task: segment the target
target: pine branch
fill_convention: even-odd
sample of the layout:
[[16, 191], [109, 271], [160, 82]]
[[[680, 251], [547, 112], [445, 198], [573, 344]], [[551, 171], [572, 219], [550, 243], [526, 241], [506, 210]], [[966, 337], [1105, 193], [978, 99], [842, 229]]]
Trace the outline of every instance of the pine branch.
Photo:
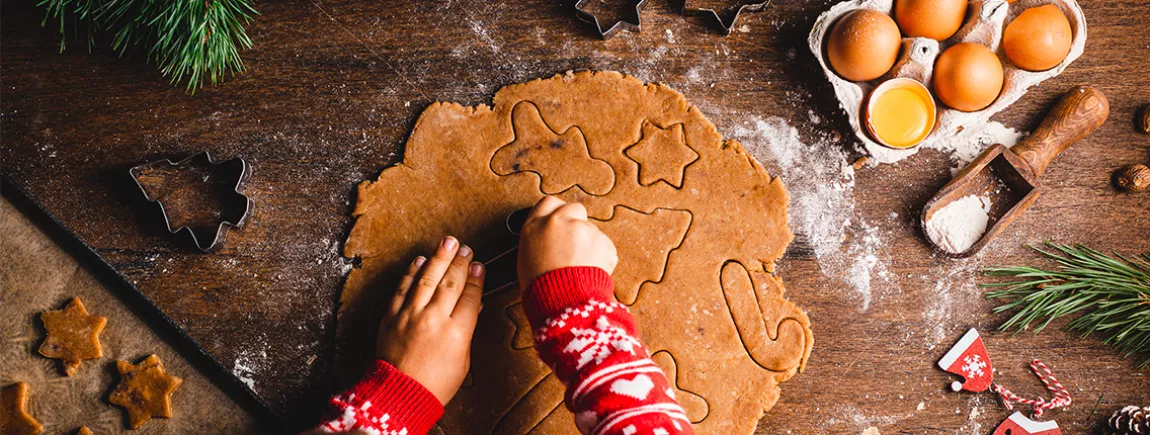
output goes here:
[[77, 28], [71, 32], [78, 39], [81, 25], [87, 29], [86, 37], [90, 51], [94, 43], [94, 31], [112, 33], [112, 48], [122, 55], [131, 49], [146, 53], [149, 60], [155, 62], [164, 76], [169, 77], [173, 84], [186, 80], [188, 91], [193, 93], [207, 81], [213, 84], [244, 70], [238, 50], [250, 48], [251, 42], [243, 28], [257, 13], [251, 5], [251, 0], [40, 0], [39, 5], [47, 10], [42, 25], [47, 26], [50, 21], [59, 25], [62, 51], [68, 38], [70, 25]]
[[1059, 264], [1057, 271], [1025, 266], [985, 268], [984, 273], [989, 276], [1010, 276], [1016, 280], [981, 285], [981, 287], [995, 289], [986, 292], [987, 299], [1012, 299], [993, 309], [995, 313], [1018, 309], [1012, 317], [1000, 326], [1000, 330], [1016, 329], [1020, 332], [1036, 323], [1035, 333], [1040, 332], [1054, 320], [1069, 315], [1082, 313], [1065, 326], [1070, 331], [1080, 332], [1085, 336], [1096, 332], [1106, 335], [1104, 342], [1117, 348], [1126, 358], [1140, 353], [1144, 358], [1138, 368], [1150, 366], [1150, 252], [1131, 258], [1115, 253], [1109, 256], [1081, 245], [1047, 244], [1053, 251], [1031, 247]]

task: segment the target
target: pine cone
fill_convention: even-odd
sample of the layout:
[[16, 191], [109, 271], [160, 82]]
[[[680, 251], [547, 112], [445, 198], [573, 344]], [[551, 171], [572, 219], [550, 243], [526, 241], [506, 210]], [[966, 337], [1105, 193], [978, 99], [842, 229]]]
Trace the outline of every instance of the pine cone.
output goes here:
[[1127, 406], [1117, 411], [1108, 419], [1108, 426], [1111, 434], [1118, 435], [1150, 435], [1150, 407]]

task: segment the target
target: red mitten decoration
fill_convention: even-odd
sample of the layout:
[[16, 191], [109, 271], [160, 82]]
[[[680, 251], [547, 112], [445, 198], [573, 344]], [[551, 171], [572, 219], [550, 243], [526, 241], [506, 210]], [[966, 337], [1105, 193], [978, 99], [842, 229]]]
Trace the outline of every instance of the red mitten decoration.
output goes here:
[[1001, 423], [992, 434], [995, 435], [1060, 435], [1062, 434], [1056, 422], [1050, 421], [1037, 422], [1029, 419], [1019, 412], [1014, 412], [1009, 418]]
[[955, 391], [981, 392], [990, 388], [993, 380], [993, 369], [986, 349], [981, 338], [976, 330], [972, 328], [964, 335], [952, 349], [945, 354], [938, 364], [940, 368], [948, 372], [964, 377], [964, 382], [955, 381], [951, 385], [951, 389]]

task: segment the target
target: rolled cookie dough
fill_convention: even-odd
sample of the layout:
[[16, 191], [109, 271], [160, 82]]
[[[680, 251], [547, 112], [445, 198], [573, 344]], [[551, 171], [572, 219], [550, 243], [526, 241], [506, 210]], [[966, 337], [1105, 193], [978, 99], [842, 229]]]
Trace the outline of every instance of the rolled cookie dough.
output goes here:
[[[504, 87], [495, 94], [493, 106], [466, 107], [452, 103], [434, 103], [423, 112], [409, 138], [402, 163], [384, 170], [377, 181], [360, 183], [354, 215], [357, 219], [345, 246], [345, 255], [362, 259], [345, 284], [340, 315], [341, 371], [351, 377], [369, 360], [382, 302], [392, 294], [395, 282], [412, 257], [431, 252], [444, 234], [453, 234], [474, 248], [480, 261], [515, 247], [515, 239], [503, 229], [507, 214], [535, 203], [545, 192], [585, 204], [593, 220], [617, 243], [620, 261], [615, 277], [617, 298], [633, 310], [644, 342], [675, 384], [676, 394], [700, 433], [752, 433], [760, 416], [779, 399], [779, 386], [804, 366], [814, 342], [806, 313], [783, 298], [783, 282], [771, 272], [793, 237], [787, 225], [787, 193], [782, 181], [771, 177], [737, 142], [724, 140], [709, 121], [677, 91], [613, 72], [579, 72]], [[448, 407], [440, 425], [446, 433], [576, 433], [572, 415], [562, 406], [564, 388], [536, 356], [514, 285], [487, 295], [473, 344], [471, 377]]]

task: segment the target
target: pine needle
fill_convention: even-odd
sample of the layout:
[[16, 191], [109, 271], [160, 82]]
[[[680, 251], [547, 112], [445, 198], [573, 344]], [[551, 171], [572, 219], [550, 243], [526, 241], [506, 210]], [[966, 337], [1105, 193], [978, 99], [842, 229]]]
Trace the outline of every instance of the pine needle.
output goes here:
[[1084, 246], [1047, 243], [1048, 250], [1031, 247], [1059, 265], [1055, 271], [1026, 266], [983, 268], [985, 275], [1013, 277], [1014, 280], [980, 285], [991, 289], [984, 295], [989, 299], [1009, 299], [993, 309], [995, 313], [1018, 310], [1013, 316], [1000, 326], [1000, 330], [1016, 329], [1018, 333], [1034, 325], [1035, 334], [1040, 332], [1056, 319], [1066, 316], [1080, 314], [1066, 325], [1066, 329], [1087, 335], [1098, 333], [1105, 335], [1104, 342], [1118, 349], [1124, 358], [1139, 355], [1143, 358], [1138, 367], [1150, 366], [1150, 251], [1132, 258], [1116, 253], [1110, 256]]
[[216, 84], [229, 76], [243, 71], [244, 67], [238, 50], [250, 48], [252, 42], [243, 29], [257, 13], [251, 5], [252, 0], [40, 0], [38, 4], [47, 11], [41, 26], [58, 25], [61, 39], [60, 51], [64, 51], [68, 37], [79, 38], [83, 27], [90, 52], [95, 43], [95, 32], [106, 32], [112, 35], [111, 47], [122, 56], [130, 50], [144, 53], [174, 85], [185, 80], [187, 89], [192, 94], [206, 82]]

